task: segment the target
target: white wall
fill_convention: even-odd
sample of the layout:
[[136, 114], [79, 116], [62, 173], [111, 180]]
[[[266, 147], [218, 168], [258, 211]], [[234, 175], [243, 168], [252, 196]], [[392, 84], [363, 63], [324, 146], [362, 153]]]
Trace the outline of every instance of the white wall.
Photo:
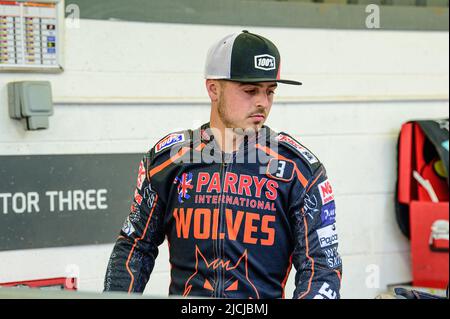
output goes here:
[[[411, 281], [409, 244], [397, 227], [394, 215], [394, 192], [396, 173], [396, 141], [401, 123], [412, 119], [448, 117], [449, 51], [448, 32], [337, 31], [272, 28], [245, 28], [269, 37], [279, 46], [283, 60], [284, 77], [302, 80], [305, 84], [300, 88], [280, 85], [268, 124], [274, 129], [289, 132], [314, 151], [325, 164], [336, 193], [340, 247], [344, 265], [342, 296], [346, 298], [372, 298], [389, 284]], [[66, 54], [65, 73], [57, 75], [12, 73], [0, 74], [0, 134], [0, 155], [144, 152], [161, 137], [172, 130], [197, 126], [209, 119], [209, 111], [202, 79], [203, 63], [209, 45], [223, 35], [243, 29], [238, 27], [161, 24], [82, 20], [80, 29], [66, 29]], [[107, 261], [113, 245], [89, 246], [0, 252], [0, 282], [61, 276], [74, 271], [79, 273], [81, 290], [101, 291]], [[7, 110], [6, 82], [33, 79], [52, 81], [55, 110], [48, 131], [24, 132], [22, 123], [9, 119]], [[169, 280], [168, 249], [164, 243], [146, 293], [167, 295]], [[374, 269], [379, 269], [379, 286], [374, 288], [365, 284]], [[293, 271], [286, 287], [286, 296], [291, 297], [293, 288]]]

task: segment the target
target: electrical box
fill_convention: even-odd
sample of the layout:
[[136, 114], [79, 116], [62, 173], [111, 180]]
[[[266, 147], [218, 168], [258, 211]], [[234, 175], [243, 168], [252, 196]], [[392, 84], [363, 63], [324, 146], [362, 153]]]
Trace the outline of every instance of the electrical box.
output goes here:
[[37, 1], [31, 0], [26, 1], [22, 0], [12, 1], [6, 0], [0, 0], [0, 72], [5, 71], [36, 72], [60, 72], [63, 70], [62, 61], [63, 36], [64, 10], [64, 0], [41, 0]]
[[50, 82], [46, 81], [22, 81], [8, 83], [8, 94], [9, 114], [11, 118], [19, 120], [22, 119], [26, 119], [27, 123], [27, 129], [30, 130], [45, 129], [49, 127], [49, 122], [48, 117], [53, 115], [53, 107], [51, 87]]

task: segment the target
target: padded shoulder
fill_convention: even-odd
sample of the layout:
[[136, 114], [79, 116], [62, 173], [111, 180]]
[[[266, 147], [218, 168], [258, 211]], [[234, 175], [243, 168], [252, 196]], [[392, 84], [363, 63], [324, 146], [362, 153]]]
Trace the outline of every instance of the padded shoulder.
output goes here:
[[280, 132], [275, 135], [274, 138], [278, 143], [280, 147], [288, 150], [292, 155], [301, 159], [303, 163], [305, 163], [307, 167], [309, 167], [311, 172], [315, 172], [321, 165], [319, 159], [308, 149], [294, 138], [288, 134], [284, 132]]

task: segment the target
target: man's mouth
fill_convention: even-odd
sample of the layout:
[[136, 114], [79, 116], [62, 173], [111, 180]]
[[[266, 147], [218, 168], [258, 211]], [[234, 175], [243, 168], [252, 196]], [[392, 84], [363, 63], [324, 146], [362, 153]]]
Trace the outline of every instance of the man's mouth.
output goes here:
[[257, 113], [259, 114], [254, 114], [249, 117], [256, 120], [263, 120], [265, 119], [265, 115], [263, 114]]

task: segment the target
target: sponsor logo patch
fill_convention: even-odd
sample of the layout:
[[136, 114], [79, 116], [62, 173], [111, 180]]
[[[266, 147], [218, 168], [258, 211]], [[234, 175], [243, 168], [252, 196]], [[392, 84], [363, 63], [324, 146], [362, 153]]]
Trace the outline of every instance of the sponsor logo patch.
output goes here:
[[318, 293], [314, 298], [315, 299], [336, 299], [337, 297], [337, 295], [335, 291], [331, 289], [329, 284], [325, 282], [321, 287]]
[[175, 178], [173, 183], [178, 185], [177, 189], [178, 195], [178, 199], [179, 203], [183, 203], [185, 201], [182, 199], [188, 199], [191, 197], [188, 193], [189, 190], [194, 188], [193, 181], [193, 174], [191, 173], [184, 173], [180, 176], [182, 177], [177, 177]]
[[137, 203], [133, 202], [133, 203], [130, 208], [130, 213], [128, 217], [132, 223], [138, 223], [140, 220], [140, 209]]
[[288, 182], [293, 178], [294, 172], [294, 165], [295, 165], [292, 161], [288, 160], [281, 160], [274, 158], [270, 159], [270, 160], [268, 165], [266, 174], [271, 178], [272, 178], [283, 181], [284, 182]]
[[331, 247], [333, 248], [324, 249], [323, 251], [326, 257], [326, 260], [329, 268], [336, 268], [342, 265], [342, 261], [340, 256], [337, 250], [337, 247]]
[[315, 195], [312, 195], [306, 194], [305, 197], [303, 209], [303, 213], [308, 215], [311, 219], [314, 219], [314, 215], [318, 212], [319, 212], [318, 205], [318, 201]]
[[157, 153], [173, 145], [184, 141], [185, 140], [184, 135], [185, 134], [170, 134], [158, 143], [155, 147], [155, 153]]
[[336, 217], [335, 209], [335, 205], [334, 201], [333, 201], [329, 203], [323, 206], [322, 205], [321, 214], [322, 226], [325, 226], [330, 225], [335, 223], [335, 215]]
[[324, 205], [334, 200], [334, 195], [332, 186], [328, 179], [318, 185], [318, 187], [322, 201], [323, 206]]
[[137, 190], [135, 190], [134, 199], [137, 204], [140, 205], [142, 204], [143, 197], [141, 196]]
[[145, 166], [143, 161], [141, 160], [138, 173], [137, 183], [137, 187], [140, 191], [141, 190], [145, 177], [146, 172], [145, 171]]
[[255, 67], [255, 68], [260, 69], [265, 71], [274, 70], [276, 67], [276, 62], [275, 57], [272, 56], [267, 54], [263, 54], [265, 55], [258, 55], [254, 57]]
[[279, 142], [283, 142], [290, 145], [296, 149], [310, 164], [318, 163], [318, 159], [310, 152], [304, 147], [296, 141], [288, 136], [281, 134], [279, 134], [276, 138]]
[[156, 197], [156, 192], [151, 188], [151, 184], [147, 184], [149, 185], [144, 189], [144, 194], [143, 198], [146, 199], [147, 199], [147, 206], [150, 208], [152, 208], [154, 204]]
[[338, 243], [338, 236], [336, 230], [336, 226], [337, 225], [334, 224], [321, 228], [316, 231], [318, 235], [320, 245], [322, 248], [330, 246], [335, 244]]
[[128, 217], [125, 221], [124, 226], [123, 224], [122, 231], [128, 236], [129, 236], [135, 232], [135, 230], [129, 218]]

